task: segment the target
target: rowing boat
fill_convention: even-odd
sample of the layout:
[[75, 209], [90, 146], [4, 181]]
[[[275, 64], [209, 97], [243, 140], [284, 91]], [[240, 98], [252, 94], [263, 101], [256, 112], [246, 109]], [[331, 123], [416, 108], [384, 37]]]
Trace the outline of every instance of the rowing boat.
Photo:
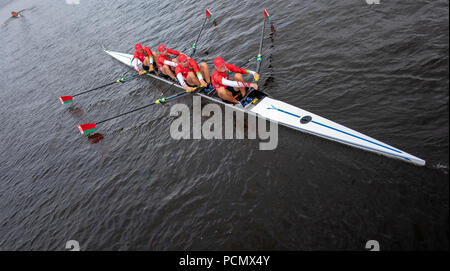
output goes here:
[[[278, 100], [272, 98], [267, 94], [261, 91], [254, 91], [250, 93], [248, 97], [252, 101], [245, 106], [231, 104], [223, 101], [218, 96], [214, 90], [208, 93], [194, 92], [204, 98], [219, 103], [238, 111], [242, 111], [246, 113], [264, 118], [268, 120], [296, 130], [311, 134], [357, 148], [400, 160], [420, 166], [425, 166], [425, 161], [421, 159], [382, 142], [334, 122], [302, 109]], [[117, 60], [131, 67], [132, 55], [128, 54], [105, 50], [105, 52]], [[173, 84], [173, 82], [162, 76], [148, 73], [149, 76], [169, 84]], [[185, 89], [178, 84], [173, 85], [183, 90]]]

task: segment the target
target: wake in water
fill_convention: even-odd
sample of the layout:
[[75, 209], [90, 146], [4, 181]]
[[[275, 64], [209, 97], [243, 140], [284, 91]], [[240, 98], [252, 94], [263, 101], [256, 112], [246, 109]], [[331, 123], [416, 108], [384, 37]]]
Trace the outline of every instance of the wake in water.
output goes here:
[[431, 166], [431, 168], [435, 169], [447, 175], [448, 175], [449, 169], [449, 165], [446, 165], [439, 163], [436, 164]]

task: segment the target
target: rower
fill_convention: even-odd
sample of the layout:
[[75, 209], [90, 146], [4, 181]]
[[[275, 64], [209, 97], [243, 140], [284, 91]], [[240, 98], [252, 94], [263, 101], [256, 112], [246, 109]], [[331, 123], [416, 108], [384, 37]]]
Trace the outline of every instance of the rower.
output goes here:
[[25, 10], [27, 9], [25, 9], [23, 10], [22, 10], [18, 12], [12, 11], [11, 13], [11, 17], [8, 18], [5, 22], [0, 25], [2, 26], [6, 26], [7, 22], [12, 19], [17, 18], [21, 17], [20, 16], [19, 13]]
[[188, 93], [194, 91], [194, 86], [201, 87], [205, 87], [210, 84], [210, 72], [208, 66], [205, 62], [200, 63], [200, 68], [196, 61], [190, 58], [184, 54], [180, 54], [177, 59], [179, 63], [175, 69], [175, 73], [177, 78], [181, 85], [185, 88]]
[[139, 43], [135, 45], [135, 50], [136, 50], [133, 56], [132, 64], [137, 71], [138, 71], [140, 75], [144, 73], [144, 71], [149, 71], [151, 72], [155, 70], [154, 65], [153, 66], [154, 60], [152, 59], [156, 59], [156, 53], [151, 51], [151, 50], [148, 46], [144, 47], [140, 44]]
[[[222, 99], [236, 104], [240, 102], [236, 100], [237, 95], [233, 96], [233, 92], [240, 93], [243, 98], [246, 93], [246, 88], [250, 87], [256, 90], [258, 89], [258, 85], [253, 83], [248, 83], [244, 82], [242, 74], [251, 74], [254, 76], [255, 80], [259, 79], [259, 74], [253, 71], [236, 67], [230, 64], [225, 62], [220, 56], [214, 59], [214, 64], [216, 68], [212, 76], [212, 83], [217, 92], [218, 96]], [[230, 79], [230, 72], [234, 72], [235, 74], [232, 82]]]
[[172, 55], [179, 56], [180, 52], [170, 49], [167, 48], [162, 44], [158, 46], [158, 48], [159, 54], [157, 60], [157, 65], [159, 70], [164, 74], [170, 77], [172, 80], [177, 81], [175, 76], [174, 73], [175, 69], [177, 66], [177, 60], [176, 58], [170, 59], [168, 55], [170, 54]]

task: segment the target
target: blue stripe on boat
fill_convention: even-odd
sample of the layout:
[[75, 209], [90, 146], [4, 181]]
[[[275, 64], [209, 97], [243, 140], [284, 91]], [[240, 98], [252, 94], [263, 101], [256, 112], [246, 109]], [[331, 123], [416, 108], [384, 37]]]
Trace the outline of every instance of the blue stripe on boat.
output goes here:
[[[350, 136], [354, 137], [359, 139], [370, 143], [376, 145], [390, 150], [399, 153], [404, 153], [402, 152], [397, 150], [380, 144], [364, 138], [358, 136], [329, 126], [316, 121], [311, 121], [311, 122], [322, 126]], [[275, 107], [276, 106], [270, 105], [272, 106], [266, 109], [274, 109], [276, 110], [295, 117], [297, 118], [301, 118], [301, 116], [283, 110]], [[355, 143], [355, 145], [359, 145], [357, 144]], [[410, 159], [404, 158], [408, 160]]]

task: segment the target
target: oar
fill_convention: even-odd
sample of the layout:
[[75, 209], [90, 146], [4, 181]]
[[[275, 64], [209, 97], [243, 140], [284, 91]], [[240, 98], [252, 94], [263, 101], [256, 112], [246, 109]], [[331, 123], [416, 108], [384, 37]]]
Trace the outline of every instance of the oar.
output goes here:
[[[193, 50], [191, 57], [193, 57], [196, 51], [197, 45], [198, 42], [201, 35], [201, 33], [207, 20], [212, 17], [212, 14], [210, 10], [208, 9], [206, 9], [206, 17], [200, 31], [196, 41], [192, 46]], [[177, 81], [176, 81], [170, 85], [165, 89], [163, 93], [164, 93], [168, 90], [174, 85], [179, 82]]]
[[[82, 124], [77, 126], [81, 134], [86, 134], [94, 132], [96, 130], [96, 126], [99, 124], [115, 119], [141, 110], [147, 108], [156, 104], [163, 104], [174, 99], [178, 98], [190, 93], [191, 92], [183, 92], [167, 97], [163, 97], [158, 99], [152, 103], [132, 110], [112, 117], [93, 123]], [[201, 89], [197, 87], [193, 90]]]
[[195, 55], [197, 44], [201, 35], [202, 31], [207, 20], [212, 17], [212, 14], [210, 10], [208, 9], [206, 9], [206, 17], [204, 21], [200, 31], [198, 35], [197, 39], [193, 45], [192, 46], [193, 51], [192, 52], [191, 57], [193, 57]]
[[[120, 78], [113, 82], [100, 86], [90, 89], [80, 93], [76, 94], [72, 96], [63, 96], [59, 97], [60, 102], [63, 104], [65, 104], [73, 102], [73, 97], [79, 96], [96, 90], [103, 88], [107, 86], [112, 85], [116, 83], [123, 83], [127, 81], [129, 81], [140, 76], [141, 74], [136, 74], [134, 75]], [[142, 74], [145, 74], [147, 72], [145, 71], [144, 70]]]
[[[261, 55], [263, 43], [264, 33], [265, 26], [266, 20], [268, 24], [269, 22], [269, 14], [267, 10], [265, 8], [264, 11], [264, 21], [261, 32], [261, 36], [259, 45], [259, 49], [258, 54], [256, 58], [257, 63], [256, 72], [257, 73], [259, 74], [261, 66], [262, 60], [262, 55]], [[255, 90], [252, 88], [251, 87], [245, 96], [241, 101], [245, 101], [249, 94], [253, 92]], [[255, 81], [259, 81], [259, 77], [258, 80], [255, 77]]]
[[[264, 16], [265, 18], [261, 32], [261, 36], [260, 40], [259, 49], [258, 55], [256, 61], [257, 59], [257, 65], [256, 72], [259, 74], [260, 69], [262, 61], [262, 57], [261, 54], [262, 50], [264, 33], [265, 26], [266, 20], [268, 24], [269, 22], [269, 14], [265, 8], [264, 11]], [[257, 80], [255, 79], [255, 81], [259, 81]]]

